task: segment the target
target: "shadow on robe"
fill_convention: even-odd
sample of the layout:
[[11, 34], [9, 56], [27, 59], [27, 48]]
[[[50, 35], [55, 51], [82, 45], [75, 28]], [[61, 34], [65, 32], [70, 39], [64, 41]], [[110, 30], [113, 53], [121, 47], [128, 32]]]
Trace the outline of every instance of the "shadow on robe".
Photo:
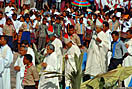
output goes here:
[[43, 87], [43, 89], [58, 89], [58, 86], [57, 86], [51, 82], [48, 82], [44, 84], [40, 87]]

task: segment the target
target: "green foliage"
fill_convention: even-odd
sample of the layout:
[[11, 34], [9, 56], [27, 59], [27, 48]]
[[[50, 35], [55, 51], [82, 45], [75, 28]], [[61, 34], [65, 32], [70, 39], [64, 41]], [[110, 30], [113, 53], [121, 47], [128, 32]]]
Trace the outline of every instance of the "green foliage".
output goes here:
[[40, 53], [42, 52], [46, 49], [44, 48], [39, 52], [37, 49], [36, 45], [34, 44], [33, 43], [33, 48], [35, 55], [36, 61], [38, 64], [42, 63], [45, 57], [43, 57], [45, 56]]
[[[82, 76], [83, 74], [82, 75], [82, 70], [81, 66], [82, 68], [83, 54], [80, 55], [78, 59], [78, 57], [75, 53], [74, 55], [74, 62], [75, 60], [76, 69], [73, 68], [73, 70], [69, 75], [68, 73], [69, 81], [70, 79], [72, 89], [80, 89]], [[71, 64], [71, 66], [72, 66], [72, 65]]]

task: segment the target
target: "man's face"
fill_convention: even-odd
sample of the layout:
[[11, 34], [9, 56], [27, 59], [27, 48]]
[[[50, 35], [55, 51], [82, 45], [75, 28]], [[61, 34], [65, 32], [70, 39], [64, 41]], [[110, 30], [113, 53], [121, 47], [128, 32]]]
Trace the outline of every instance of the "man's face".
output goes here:
[[8, 24], [6, 25], [8, 25], [12, 24], [11, 23], [10, 19], [9, 21], [8, 19], [6, 23]]
[[1, 36], [0, 41], [0, 45], [2, 45], [2, 46], [6, 44], [6, 41], [3, 36], [2, 38]]
[[25, 59], [27, 58], [25, 56], [23, 60], [24, 65], [27, 64], [28, 64], [29, 60]]
[[113, 17], [112, 20], [114, 23], [116, 21], [116, 17]]
[[3, 16], [0, 12], [0, 19], [4, 18], [3, 17]]
[[69, 33], [71, 36], [74, 32], [74, 28], [70, 28], [72, 29], [69, 29]]
[[25, 47], [21, 47], [19, 51], [19, 53], [23, 56], [28, 52], [23, 48]]
[[132, 36], [129, 31], [128, 33], [127, 31], [127, 37], [129, 40]]
[[82, 24], [83, 23], [83, 19], [80, 19], [80, 23]]
[[118, 40], [119, 36], [117, 36], [114, 34], [112, 34], [113, 41], [117, 42], [116, 41]]
[[12, 18], [14, 19], [12, 20], [16, 20], [17, 18], [17, 16], [15, 14]]
[[104, 23], [103, 26], [103, 31], [106, 31], [106, 27]]
[[54, 51], [53, 50], [52, 51], [48, 45], [47, 49], [47, 53], [50, 54]]

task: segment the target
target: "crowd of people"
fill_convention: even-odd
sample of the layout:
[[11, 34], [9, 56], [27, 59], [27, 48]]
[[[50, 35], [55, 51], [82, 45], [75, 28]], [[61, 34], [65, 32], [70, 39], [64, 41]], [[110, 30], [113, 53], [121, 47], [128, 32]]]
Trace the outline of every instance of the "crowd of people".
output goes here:
[[[0, 46], [0, 89], [11, 89], [10, 72], [10, 66], [13, 61], [13, 55], [18, 52], [18, 56], [15, 62], [14, 66], [14, 70], [16, 73], [16, 89], [57, 89], [62, 88], [61, 83], [63, 77], [55, 77], [57, 73], [47, 74], [50, 72], [56, 72], [63, 73], [63, 66], [65, 63], [65, 88], [70, 89], [71, 86], [69, 78], [67, 77], [72, 71], [76, 70], [76, 65], [74, 60], [75, 54], [79, 57], [82, 53], [84, 54], [82, 67], [82, 71], [86, 74], [93, 75], [95, 76], [99, 74], [105, 73], [112, 70], [117, 68], [118, 65], [127, 66], [132, 66], [132, 15], [131, 0], [103, 0], [108, 3], [104, 3], [100, 4], [101, 0], [87, 0], [91, 3], [91, 7], [78, 7], [71, 4], [72, 0], [18, 0], [0, 0]], [[35, 54], [33, 45], [36, 45], [37, 51], [43, 55], [44, 57], [41, 63], [37, 59], [37, 55]], [[131, 80], [131, 76], [124, 81], [124, 87], [132, 87]], [[42, 70], [38, 71], [36, 65], [40, 65]]]

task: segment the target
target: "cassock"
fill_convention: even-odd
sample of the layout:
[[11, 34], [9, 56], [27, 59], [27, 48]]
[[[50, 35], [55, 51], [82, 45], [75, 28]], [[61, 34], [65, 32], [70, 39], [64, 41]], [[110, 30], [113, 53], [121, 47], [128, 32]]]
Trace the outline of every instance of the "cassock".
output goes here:
[[[112, 35], [111, 37], [111, 33], [112, 33], [110, 29], [109, 28], [106, 32], [106, 34], [108, 38], [109, 46], [109, 50], [112, 50], [111, 49], [111, 43], [113, 40]], [[110, 51], [107, 53], [107, 66], [109, 66], [111, 57], [112, 57], [112, 52]]]
[[[108, 38], [106, 34], [102, 31], [100, 32], [96, 35], [93, 35], [93, 37], [90, 43], [88, 50], [88, 54], [86, 66], [86, 71], [85, 69], [86, 74], [90, 74], [96, 76], [98, 74], [107, 72], [106, 71], [106, 55], [108, 51], [109, 46], [108, 42]], [[100, 43], [96, 41], [97, 36], [101, 41], [102, 39], [102, 42]]]
[[62, 54], [62, 46], [63, 48], [61, 40], [57, 38], [55, 38], [55, 40], [50, 44], [53, 44], [55, 48], [55, 50], [57, 57], [57, 61], [56, 59], [57, 63], [57, 67], [58, 71], [59, 72], [61, 73], [62, 71], [62, 63], [63, 59]]
[[[43, 75], [47, 72], [42, 72], [41, 75], [39, 84], [38, 89], [59, 89], [59, 82], [58, 77], [54, 77], [51, 76], [55, 76], [57, 74], [51, 74]], [[57, 72], [58, 71], [57, 66], [57, 57], [56, 52], [54, 52], [52, 53], [45, 58], [43, 62], [47, 63], [47, 67], [42, 69], [45, 71], [51, 71], [49, 72], [53, 71], [51, 72]], [[53, 77], [51, 78], [48, 77]]]
[[3, 87], [0, 89], [11, 89], [10, 73], [10, 66], [13, 61], [13, 55], [11, 50], [9, 46], [7, 45], [5, 45], [1, 47], [0, 50], [0, 62], [1, 60], [0, 65], [1, 65], [0, 70], [1, 71], [0, 74], [0, 87]]
[[16, 61], [14, 66], [19, 66], [20, 67], [20, 71], [16, 71], [16, 89], [23, 89], [22, 82], [24, 76], [25, 66], [23, 63], [23, 60], [24, 56], [19, 55]]
[[[71, 49], [70, 47], [66, 53], [67, 56], [68, 54], [68, 58], [65, 62], [65, 75], [68, 76], [68, 74], [69, 74], [73, 71], [72, 66], [76, 71], [75, 61], [74, 60], [74, 56], [75, 54], [79, 57], [81, 53], [79, 47], [77, 45], [73, 44], [71, 47]], [[70, 86], [70, 83], [69, 78], [68, 80], [66, 76], [65, 79], [66, 86]]]
[[[123, 61], [123, 66], [127, 67], [130, 66], [128, 67], [132, 66], [132, 56], [131, 56], [128, 55]], [[132, 81], [132, 75], [130, 76], [126, 79], [124, 81], [125, 87], [132, 87], [132, 83], [129, 82]], [[131, 55], [132, 55], [132, 39], [131, 39], [124, 44], [128, 44], [129, 45], [128, 49], [128, 53]]]
[[[18, 66], [20, 67], [20, 71], [16, 71], [16, 89], [23, 89], [22, 82], [24, 76], [25, 66], [23, 63], [23, 60], [24, 56], [19, 55], [14, 65], [15, 66], [13, 67]], [[32, 56], [33, 60], [32, 61], [35, 66], [35, 56], [32, 48], [28, 47], [27, 55], [28, 54], [30, 54]]]

